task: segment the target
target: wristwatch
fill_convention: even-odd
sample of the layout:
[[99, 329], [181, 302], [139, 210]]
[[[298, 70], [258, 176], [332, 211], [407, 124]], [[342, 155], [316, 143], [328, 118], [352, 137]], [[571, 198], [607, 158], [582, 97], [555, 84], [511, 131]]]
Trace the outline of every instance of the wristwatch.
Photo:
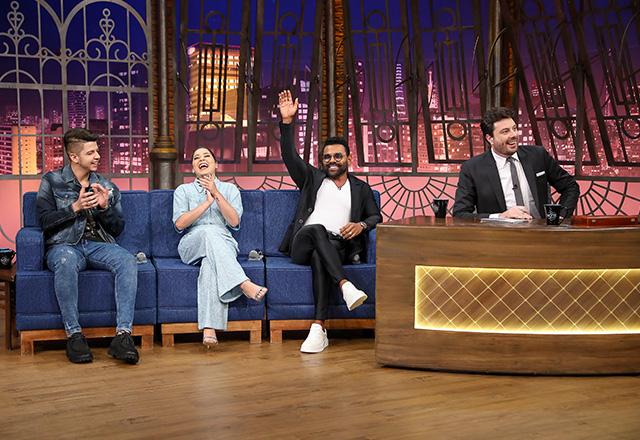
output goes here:
[[367, 229], [367, 225], [364, 221], [360, 221], [359, 224], [363, 227], [363, 231], [366, 231]]

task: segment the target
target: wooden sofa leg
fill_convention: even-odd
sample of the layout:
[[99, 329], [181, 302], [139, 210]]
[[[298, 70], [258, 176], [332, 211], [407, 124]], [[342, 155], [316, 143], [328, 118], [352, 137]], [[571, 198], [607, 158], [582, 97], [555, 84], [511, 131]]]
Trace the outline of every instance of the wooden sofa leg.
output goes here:
[[262, 341], [262, 334], [261, 327], [260, 329], [252, 330], [250, 332], [250, 344], [260, 344]]
[[[20, 332], [21, 344], [21, 355], [34, 354], [34, 341], [66, 340], [67, 337], [63, 329], [50, 329], [48, 330], [33, 330]], [[132, 330], [132, 336], [141, 336], [141, 349], [148, 349], [153, 348], [154, 329], [154, 325], [135, 325]], [[82, 329], [86, 339], [104, 337], [112, 338], [115, 330], [115, 327], [94, 327]]]
[[173, 347], [174, 345], [174, 334], [167, 334], [163, 333], [162, 336], [162, 346], [165, 347]]
[[[141, 336], [141, 349], [143, 350], [152, 349], [154, 344], [154, 325], [135, 325], [132, 330], [132, 336]], [[101, 334], [95, 336], [103, 336]]]
[[281, 344], [282, 342], [282, 330], [280, 329], [271, 329], [270, 332], [270, 343], [276, 343]]
[[33, 340], [28, 333], [29, 332], [22, 332], [21, 331], [20, 336], [21, 355], [33, 355], [34, 353], [34, 342]]
[[141, 349], [145, 350], [154, 348], [153, 347], [153, 336], [152, 334], [150, 335], [142, 335], [141, 340]]

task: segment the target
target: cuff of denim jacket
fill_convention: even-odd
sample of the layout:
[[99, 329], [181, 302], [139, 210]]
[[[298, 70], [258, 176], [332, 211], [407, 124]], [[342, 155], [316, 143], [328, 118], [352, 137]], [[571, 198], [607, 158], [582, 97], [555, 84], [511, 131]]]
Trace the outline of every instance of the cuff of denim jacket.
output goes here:
[[72, 204], [65, 208], [68, 212], [71, 218], [76, 217], [80, 214], [81, 211], [77, 211], [77, 212], [73, 210]]

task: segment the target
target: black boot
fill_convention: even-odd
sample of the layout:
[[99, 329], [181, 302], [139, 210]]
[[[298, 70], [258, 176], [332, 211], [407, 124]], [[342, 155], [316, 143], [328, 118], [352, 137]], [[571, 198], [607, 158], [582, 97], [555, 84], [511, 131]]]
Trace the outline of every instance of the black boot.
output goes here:
[[116, 335], [113, 339], [108, 350], [108, 354], [117, 359], [130, 364], [136, 364], [139, 360], [139, 355], [137, 350], [135, 347], [131, 334], [125, 331]]
[[66, 347], [66, 353], [69, 360], [73, 363], [87, 363], [92, 362], [93, 356], [84, 336], [81, 332], [77, 332], [68, 337]]

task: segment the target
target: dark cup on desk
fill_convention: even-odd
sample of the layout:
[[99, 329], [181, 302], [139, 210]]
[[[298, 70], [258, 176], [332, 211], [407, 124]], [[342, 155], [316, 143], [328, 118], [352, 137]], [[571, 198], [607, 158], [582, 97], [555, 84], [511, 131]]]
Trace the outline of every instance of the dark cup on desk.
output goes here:
[[436, 218], [445, 218], [447, 213], [447, 211], [448, 199], [434, 199], [431, 204], [431, 207], [434, 212]]
[[557, 204], [545, 204], [544, 206], [546, 221], [547, 225], [560, 225], [564, 219], [566, 209], [563, 205]]

